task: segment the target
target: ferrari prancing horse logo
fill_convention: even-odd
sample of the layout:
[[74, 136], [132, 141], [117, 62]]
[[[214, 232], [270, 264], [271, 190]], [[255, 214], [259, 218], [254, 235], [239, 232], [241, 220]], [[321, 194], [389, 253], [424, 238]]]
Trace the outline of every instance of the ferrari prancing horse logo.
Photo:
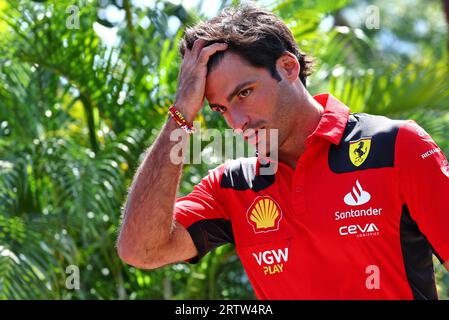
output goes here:
[[367, 158], [369, 154], [371, 145], [371, 138], [362, 138], [356, 141], [350, 141], [349, 152], [349, 156], [352, 163], [357, 167], [364, 163], [364, 162]]

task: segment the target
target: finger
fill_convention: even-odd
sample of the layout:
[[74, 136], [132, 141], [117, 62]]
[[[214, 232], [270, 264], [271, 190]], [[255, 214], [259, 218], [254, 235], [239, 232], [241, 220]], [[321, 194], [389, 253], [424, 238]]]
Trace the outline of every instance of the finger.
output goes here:
[[194, 57], [198, 57], [198, 56], [203, 48], [207, 43], [207, 41], [199, 38], [200, 39], [195, 40], [193, 45], [192, 48], [191, 53]]
[[191, 55], [191, 51], [186, 44], [184, 51], [184, 55], [183, 53], [182, 59], [184, 60], [190, 56]]
[[198, 60], [201, 64], [207, 64], [208, 61], [210, 56], [211, 56], [217, 52], [226, 50], [228, 47], [227, 43], [215, 43], [202, 49], [199, 57]]

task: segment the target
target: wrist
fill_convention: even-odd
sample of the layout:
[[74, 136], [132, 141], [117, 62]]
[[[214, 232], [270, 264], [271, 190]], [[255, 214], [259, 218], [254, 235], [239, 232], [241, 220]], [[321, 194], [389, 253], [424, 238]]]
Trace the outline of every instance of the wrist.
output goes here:
[[194, 112], [191, 107], [183, 103], [177, 102], [175, 101], [173, 105], [184, 117], [187, 122], [191, 124], [193, 124], [193, 122], [196, 116], [197, 112]]
[[194, 117], [187, 116], [180, 110], [175, 105], [171, 105], [173, 106], [170, 106], [168, 112], [171, 118], [176, 122], [179, 127], [188, 133], [191, 134], [195, 131], [193, 126], [193, 122], [187, 119], [193, 119]]

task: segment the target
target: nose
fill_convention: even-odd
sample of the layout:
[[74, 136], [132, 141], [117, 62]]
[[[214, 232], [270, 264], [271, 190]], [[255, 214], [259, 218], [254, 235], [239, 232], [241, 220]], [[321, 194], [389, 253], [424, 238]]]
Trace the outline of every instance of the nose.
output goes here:
[[225, 118], [225, 119], [230, 127], [235, 130], [240, 131], [238, 130], [244, 131], [246, 128], [249, 122], [249, 118], [241, 112], [238, 111], [233, 108], [231, 108], [227, 114]]

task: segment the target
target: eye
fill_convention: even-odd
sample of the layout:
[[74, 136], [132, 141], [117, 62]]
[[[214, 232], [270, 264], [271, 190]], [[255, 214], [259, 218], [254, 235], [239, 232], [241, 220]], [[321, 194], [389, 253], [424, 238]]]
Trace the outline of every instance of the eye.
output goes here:
[[213, 105], [215, 106], [211, 106], [211, 109], [216, 112], [223, 113], [225, 113], [227, 110], [227, 108], [223, 106], [217, 105]]
[[239, 92], [239, 97], [243, 98], [247, 97], [251, 94], [252, 90], [251, 88], [246, 88], [248, 89], [245, 89]]

